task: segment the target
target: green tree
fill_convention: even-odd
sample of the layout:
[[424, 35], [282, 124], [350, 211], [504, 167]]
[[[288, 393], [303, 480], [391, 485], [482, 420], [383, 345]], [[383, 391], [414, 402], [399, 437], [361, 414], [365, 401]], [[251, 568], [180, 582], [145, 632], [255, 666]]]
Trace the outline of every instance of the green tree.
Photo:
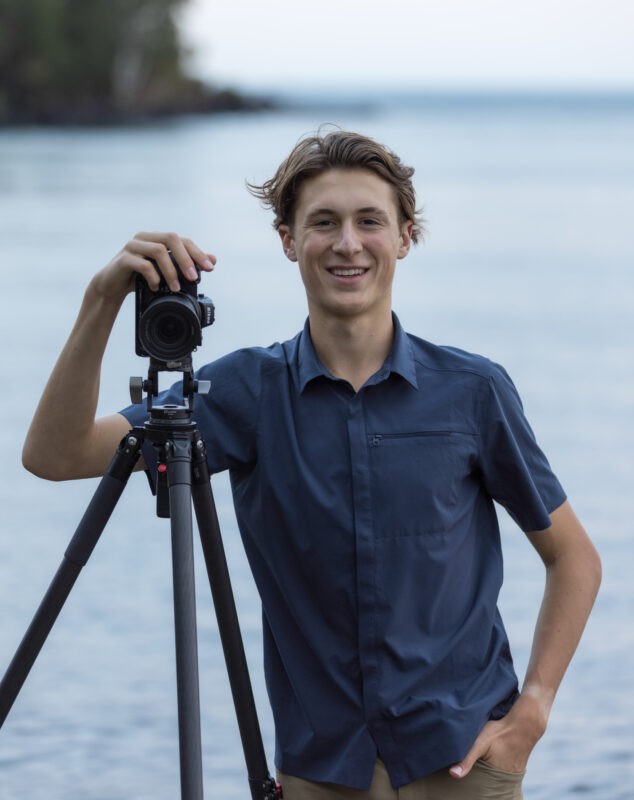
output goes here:
[[0, 0], [0, 121], [55, 121], [59, 120], [96, 121], [158, 112], [200, 104], [207, 92], [201, 84], [186, 75], [183, 67], [184, 53], [175, 19], [176, 12], [188, 0]]

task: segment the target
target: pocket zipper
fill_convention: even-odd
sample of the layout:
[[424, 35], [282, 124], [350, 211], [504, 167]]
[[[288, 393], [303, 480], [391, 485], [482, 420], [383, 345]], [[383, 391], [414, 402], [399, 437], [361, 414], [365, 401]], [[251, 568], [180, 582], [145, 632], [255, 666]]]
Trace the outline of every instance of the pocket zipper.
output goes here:
[[369, 436], [371, 446], [378, 447], [383, 439], [395, 439], [419, 437], [423, 437], [444, 436], [451, 435], [454, 431], [446, 430], [441, 430], [437, 431], [429, 431], [394, 434], [373, 434]]

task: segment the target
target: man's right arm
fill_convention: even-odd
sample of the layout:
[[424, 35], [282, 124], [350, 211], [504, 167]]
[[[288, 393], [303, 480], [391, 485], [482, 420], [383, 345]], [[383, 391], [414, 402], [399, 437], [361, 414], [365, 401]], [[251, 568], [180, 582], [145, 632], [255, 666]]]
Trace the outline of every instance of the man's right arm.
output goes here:
[[[142, 274], [152, 289], [158, 288], [159, 277], [149, 259], [155, 259], [173, 292], [178, 290], [177, 275], [167, 252], [171, 250], [184, 274], [197, 263], [203, 270], [210, 271], [216, 258], [205, 253], [189, 240], [170, 233], [138, 233], [108, 265], [94, 276], [87, 289], [76, 323], [48, 381], [28, 432], [23, 451], [23, 464], [30, 472], [53, 481], [102, 476], [108, 467], [120, 440], [130, 428], [129, 422], [119, 413], [96, 419], [101, 364], [109, 336], [124, 298], [134, 287], [136, 273]], [[136, 468], [144, 468], [141, 462]]]

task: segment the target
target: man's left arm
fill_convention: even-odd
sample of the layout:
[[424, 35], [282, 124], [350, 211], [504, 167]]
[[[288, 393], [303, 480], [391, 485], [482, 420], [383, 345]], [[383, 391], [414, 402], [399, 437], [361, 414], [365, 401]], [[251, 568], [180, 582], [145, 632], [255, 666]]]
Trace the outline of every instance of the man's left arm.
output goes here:
[[598, 553], [567, 500], [550, 515], [551, 525], [548, 529], [527, 533], [528, 537], [546, 566], [546, 579], [544, 595], [536, 626], [527, 672], [520, 696], [506, 716], [500, 720], [487, 722], [466, 757], [450, 768], [450, 774], [457, 778], [467, 775], [477, 759], [482, 759], [495, 767], [512, 772], [524, 772], [532, 750], [545, 731], [549, 714], [556, 692], [578, 644], [598, 591], [601, 580], [601, 563]]

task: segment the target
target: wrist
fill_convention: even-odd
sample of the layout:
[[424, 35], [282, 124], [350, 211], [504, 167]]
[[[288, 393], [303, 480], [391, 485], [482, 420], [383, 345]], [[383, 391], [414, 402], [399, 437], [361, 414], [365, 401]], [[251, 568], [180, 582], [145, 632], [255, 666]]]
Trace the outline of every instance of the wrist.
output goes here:
[[549, 687], [531, 680], [525, 679], [521, 692], [521, 696], [525, 698], [530, 698], [539, 708], [546, 721], [547, 721], [556, 695], [556, 688]]
[[126, 295], [118, 298], [105, 295], [99, 290], [97, 282], [93, 278], [86, 289], [83, 299], [69, 342], [74, 347], [88, 348], [91, 354], [91, 358], [97, 358], [100, 362], [108, 339]]
[[546, 696], [537, 691], [532, 687], [525, 686], [510, 712], [515, 721], [520, 725], [525, 734], [536, 743], [545, 733], [552, 701], [548, 701]]
[[84, 296], [84, 305], [89, 308], [97, 308], [101, 311], [106, 312], [111, 312], [115, 317], [118, 312], [128, 292], [127, 291], [118, 292], [106, 291], [100, 273], [96, 273], [91, 280], [86, 289]]

